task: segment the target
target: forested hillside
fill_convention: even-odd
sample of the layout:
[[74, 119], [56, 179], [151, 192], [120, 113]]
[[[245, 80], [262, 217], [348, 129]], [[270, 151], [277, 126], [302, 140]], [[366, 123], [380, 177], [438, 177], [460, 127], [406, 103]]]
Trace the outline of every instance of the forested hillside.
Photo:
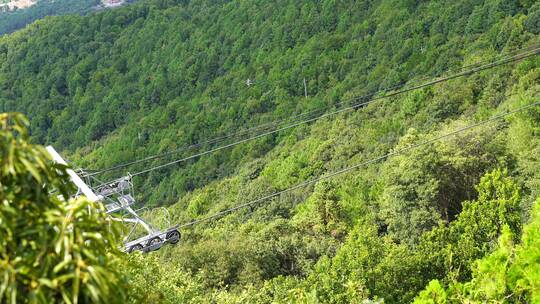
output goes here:
[[[19, 9], [12, 11], [0, 12], [0, 35], [8, 34], [15, 31], [23, 28], [34, 21], [42, 19], [48, 16], [60, 16], [70, 14], [84, 15], [111, 5], [104, 5], [101, 0], [38, 0], [33, 6], [23, 9]], [[127, 2], [133, 2], [136, 0], [128, 0]]]
[[[133, 267], [124, 267], [128, 301], [147, 303], [290, 303], [361, 303], [366, 299], [388, 303], [441, 303], [471, 300], [532, 303], [539, 300], [538, 274], [529, 272], [539, 255], [534, 245], [538, 236], [538, 208], [540, 192], [540, 107], [536, 106], [450, 136], [444, 135], [540, 101], [540, 56], [500, 63], [414, 90], [407, 88], [464, 71], [540, 47], [540, 3], [530, 0], [376, 1], [271, 1], [147, 0], [130, 6], [89, 15], [48, 18], [0, 39], [0, 111], [20, 111], [29, 117], [32, 142], [53, 145], [77, 166], [90, 170], [99, 170], [165, 152], [162, 157], [98, 174], [98, 179], [107, 180], [215, 149], [219, 150], [133, 177], [140, 207], [166, 206], [174, 223], [187, 223], [358, 164], [367, 163], [350, 172], [286, 192], [217, 219], [183, 229], [182, 242], [147, 255], [133, 254], [126, 257]], [[160, 210], [146, 213], [158, 226], [165, 224]], [[358, 106], [354, 105], [404, 88], [405, 92]], [[413, 149], [407, 148], [440, 137], [438, 141]], [[288, 128], [304, 119], [311, 122]], [[237, 145], [250, 136], [258, 137]]]
[[96, 6], [100, 4], [100, 0], [61, 0], [57, 1], [51, 0], [39, 0], [36, 4], [28, 8], [9, 12], [0, 13], [0, 35], [7, 34], [24, 27], [28, 24], [48, 16], [52, 16], [70, 14], [84, 14], [96, 8]]

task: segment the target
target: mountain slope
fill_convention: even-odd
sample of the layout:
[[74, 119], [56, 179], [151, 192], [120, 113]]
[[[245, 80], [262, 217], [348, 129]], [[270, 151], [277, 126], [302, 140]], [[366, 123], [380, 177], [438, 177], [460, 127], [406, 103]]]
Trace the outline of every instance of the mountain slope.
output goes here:
[[[401, 84], [414, 85], [471, 64], [539, 43], [540, 6], [530, 1], [391, 1], [150, 1], [85, 17], [70, 16], [45, 20], [12, 35], [0, 38], [0, 102], [2, 109], [22, 111], [31, 117], [34, 140], [58, 146], [79, 166], [98, 169], [196, 143], [246, 128], [308, 111], [337, 109], [339, 102]], [[169, 300], [191, 300], [284, 302], [288, 299], [342, 303], [356, 299], [384, 297], [387, 302], [409, 302], [431, 280], [470, 279], [472, 262], [488, 253], [500, 233], [497, 222], [523, 215], [524, 221], [538, 192], [538, 108], [414, 152], [369, 165], [351, 174], [288, 193], [251, 210], [246, 209], [215, 222], [185, 230], [183, 244], [158, 253], [163, 269], [178, 269], [174, 277], [164, 276], [160, 284], [177, 286]], [[366, 107], [329, 117], [135, 178], [139, 199], [149, 206], [168, 205], [173, 221], [182, 223], [201, 218], [318, 176], [356, 164], [504, 111], [538, 100], [540, 70], [538, 56], [373, 103]], [[482, 179], [489, 180], [499, 169], [520, 194], [517, 209], [507, 210], [485, 222], [486, 235], [461, 248], [458, 241], [487, 211], [483, 209], [460, 221], [463, 205], [491, 202], [491, 197], [479, 197]], [[128, 171], [132, 173], [219, 145], [211, 143], [99, 177], [108, 179]], [[168, 293], [161, 289], [150, 289], [147, 297]], [[147, 215], [158, 222], [164, 218], [156, 211]], [[304, 97], [304, 77], [309, 97]], [[512, 231], [519, 236], [519, 223]]]
[[[38, 1], [24, 1], [6, 4], [5, 6], [0, 6], [0, 35], [8, 34], [20, 29], [31, 23], [49, 16], [59, 16], [71, 14], [84, 15], [100, 9], [120, 6], [124, 4], [133, 2], [133, 0], [124, 1], [116, 0], [107, 1], [95, 0], [62, 0], [58, 1], [48, 0], [40, 0]], [[12, 10], [12, 7], [17, 7], [17, 10]]]

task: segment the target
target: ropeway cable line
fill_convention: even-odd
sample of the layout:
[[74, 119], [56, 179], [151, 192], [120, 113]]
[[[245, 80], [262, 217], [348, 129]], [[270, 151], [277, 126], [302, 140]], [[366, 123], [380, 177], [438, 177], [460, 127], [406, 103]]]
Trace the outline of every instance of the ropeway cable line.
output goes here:
[[[118, 170], [133, 165], [161, 158], [194, 148], [197, 148], [207, 144], [216, 143], [231, 138], [239, 137], [242, 135], [246, 135], [255, 130], [265, 130], [273, 127], [277, 128], [281, 123], [324, 111], [332, 107], [338, 107], [352, 101], [367, 100], [367, 102], [359, 103], [349, 107], [333, 112], [327, 113], [323, 115], [268, 132], [248, 138], [252, 140], [298, 126], [298, 125], [311, 122], [318, 119], [361, 107], [375, 101], [411, 91], [417, 89], [455, 78], [468, 75], [483, 70], [514, 61], [519, 60], [538, 54], [540, 50], [539, 45], [535, 45], [530, 47], [513, 51], [503, 55], [487, 60], [474, 63], [460, 68], [462, 70], [469, 67], [477, 67], [470, 70], [455, 74], [449, 77], [443, 77], [421, 85], [377, 97], [374, 97], [381, 93], [391, 91], [402, 87], [409, 81], [405, 81], [393, 87], [380, 90], [376, 92], [344, 100], [338, 103], [323, 107], [324, 108], [309, 111], [288, 117], [281, 120], [266, 123], [240, 131], [177, 149], [133, 161], [117, 165], [101, 170], [86, 170], [91, 172], [87, 173], [86, 177], [90, 177], [107, 172]], [[235, 143], [193, 155], [167, 164], [170, 165], [188, 160], [223, 149], [246, 142], [245, 139]], [[499, 59], [494, 62], [495, 58], [508, 57], [511, 54], [516, 54], [508, 58]], [[480, 65], [484, 62], [490, 62], [490, 64]], [[526, 51], [520, 54], [515, 53]]]
[[[539, 104], [537, 103], [503, 114], [494, 117], [488, 120], [453, 132], [428, 141], [389, 153], [381, 157], [310, 180], [304, 182], [289, 188], [241, 205], [221, 211], [210, 216], [189, 222], [182, 225], [178, 224], [171, 226], [165, 230], [156, 229], [138, 215], [131, 207], [136, 202], [133, 196], [133, 188], [132, 179], [133, 175], [129, 174], [112, 182], [95, 187], [89, 186], [72, 170], [72, 180], [85, 195], [94, 195], [96, 200], [104, 203], [108, 213], [120, 212], [132, 217], [120, 219], [122, 222], [134, 224], [124, 242], [124, 251], [129, 252], [139, 250], [146, 252], [157, 250], [166, 243], [174, 244], [180, 241], [180, 227], [188, 227], [203, 222], [218, 218], [242, 208], [262, 203], [263, 201], [310, 184], [353, 170], [361, 166], [376, 162], [399, 153], [403, 153], [409, 150], [441, 139], [489, 122]], [[361, 106], [380, 99], [417, 89], [487, 69], [495, 66], [529, 57], [538, 54], [540, 49], [527, 52], [500, 60], [446, 77], [436, 79], [426, 83], [374, 98], [370, 101], [356, 104], [346, 109], [357, 109]], [[145, 236], [132, 240], [130, 237], [135, 228], [141, 225], [147, 232]], [[134, 175], [142, 174], [182, 161], [178, 160], [173, 162], [138, 172]], [[299, 123], [304, 123], [344, 111], [345, 109], [340, 109], [332, 113], [328, 113]], [[52, 147], [47, 147], [51, 154], [56, 156], [55, 161], [66, 163]], [[239, 144], [251, 139], [247, 138], [232, 145]], [[88, 182], [96, 177], [88, 176], [82, 176], [87, 178]], [[270, 131], [270, 133], [280, 132], [279, 130]], [[231, 145], [216, 148], [223, 149]], [[200, 155], [209, 153], [214, 151], [207, 151]], [[292, 124], [283, 128], [296, 126]], [[256, 135], [257, 138], [267, 134]]]
[[523, 106], [511, 111], [496, 115], [486, 120], [476, 123], [467, 126], [456, 130], [419, 143], [410, 145], [406, 147], [360, 163], [328, 174], [320, 177], [303, 182], [289, 188], [270, 194], [249, 202], [216, 213], [210, 216], [179, 225], [178, 228], [193, 226], [203, 222], [213, 220], [246, 207], [248, 207], [259, 204], [265, 201], [281, 195], [288, 192], [311, 185], [323, 180], [329, 179], [338, 175], [344, 174], [365, 166], [384, 160], [390, 157], [410, 151], [436, 142], [469, 130], [489, 123], [517, 113], [540, 105], [540, 102], [536, 102], [531, 104]]
[[193, 159], [238, 145], [270, 135], [327, 117], [341, 113], [357, 109], [380, 100], [423, 88], [439, 83], [466, 76], [485, 70], [511, 62], [521, 60], [536, 55], [540, 53], [540, 47], [529, 51], [478, 67], [464, 71], [448, 76], [436, 79], [425, 83], [401, 90], [395, 91], [388, 94], [373, 98], [367, 101], [358, 103], [312, 118], [297, 122], [269, 131], [250, 137], [228, 144], [221, 146], [202, 152], [198, 153], [157, 166], [153, 167], [131, 174], [134, 177], [167, 167]]

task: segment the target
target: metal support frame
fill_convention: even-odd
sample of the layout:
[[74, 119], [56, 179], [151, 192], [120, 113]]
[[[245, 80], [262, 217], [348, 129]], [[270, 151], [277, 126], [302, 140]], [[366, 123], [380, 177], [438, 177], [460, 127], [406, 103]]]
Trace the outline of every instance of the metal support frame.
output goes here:
[[[73, 183], [77, 186], [78, 190], [84, 194], [87, 198], [89, 200], [93, 202], [99, 201], [103, 198], [98, 197], [92, 190], [73, 170], [68, 168], [66, 171], [70, 177]], [[52, 146], [48, 146], [46, 149], [52, 157], [54, 161], [60, 164], [64, 165], [68, 165], [60, 155], [56, 151]]]
[[[124, 246], [123, 250], [129, 253], [135, 250], [139, 250], [147, 252], [159, 249], [166, 243], [175, 244], [179, 242], [181, 236], [177, 226], [171, 226], [169, 221], [169, 228], [163, 231], [158, 230], [140, 216], [131, 206], [135, 204], [133, 183], [130, 175], [125, 176], [110, 183], [102, 183], [98, 181], [99, 185], [95, 187], [90, 186], [94, 180], [88, 180], [86, 183], [73, 169], [67, 169], [67, 173], [72, 181], [77, 187], [77, 192], [74, 197], [83, 195], [92, 202], [101, 202], [105, 207], [107, 214], [119, 214], [121, 217], [112, 217], [113, 220], [133, 225], [124, 239]], [[65, 165], [68, 165], [52, 146], [47, 146], [47, 150], [55, 162]], [[142, 226], [146, 232], [145, 236], [130, 240], [138, 225]]]

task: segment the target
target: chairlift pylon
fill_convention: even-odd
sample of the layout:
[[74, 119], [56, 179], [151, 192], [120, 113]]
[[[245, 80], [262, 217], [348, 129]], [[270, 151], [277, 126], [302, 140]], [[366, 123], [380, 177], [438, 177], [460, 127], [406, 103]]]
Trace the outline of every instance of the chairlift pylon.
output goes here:
[[[129, 232], [124, 239], [123, 251], [130, 253], [137, 250], [148, 252], [160, 249], [164, 244], [176, 244], [180, 241], [181, 235], [177, 225], [171, 226], [168, 215], [167, 218], [169, 228], [162, 230], [157, 229], [139, 215], [142, 209], [135, 211], [132, 207], [136, 202], [134, 196], [134, 189], [131, 176], [129, 174], [112, 182], [92, 187], [92, 180], [84, 181], [73, 169], [68, 169], [67, 172], [71, 180], [77, 187], [77, 192], [74, 197], [84, 195], [89, 201], [100, 202], [104, 205], [107, 214], [116, 214], [120, 217], [111, 217], [113, 220], [122, 222], [127, 225], [132, 225]], [[57, 151], [51, 146], [47, 146], [47, 150], [55, 162], [65, 165], [67, 164]], [[145, 236], [134, 238], [132, 236], [137, 227], [142, 227], [146, 232]]]

